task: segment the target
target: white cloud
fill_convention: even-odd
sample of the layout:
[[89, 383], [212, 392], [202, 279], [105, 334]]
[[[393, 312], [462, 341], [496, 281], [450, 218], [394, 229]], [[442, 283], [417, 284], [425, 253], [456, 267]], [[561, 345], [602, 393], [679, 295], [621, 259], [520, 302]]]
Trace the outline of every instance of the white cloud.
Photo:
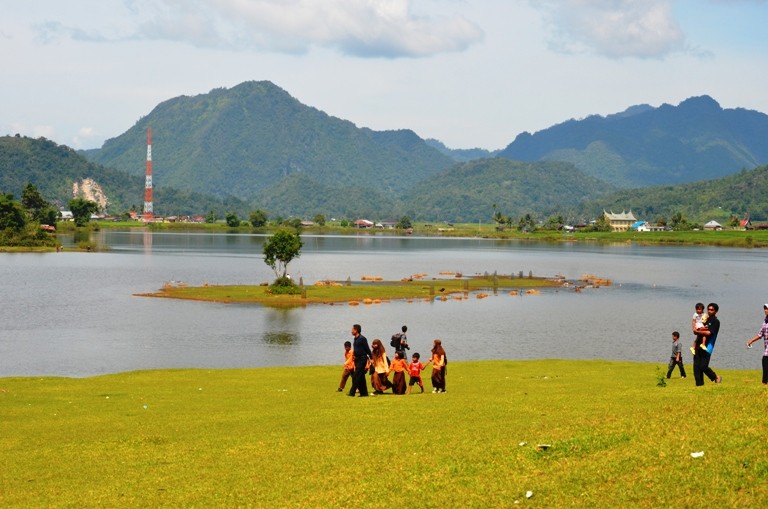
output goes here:
[[37, 138], [42, 137], [49, 139], [54, 139], [55, 135], [55, 128], [50, 125], [36, 125], [31, 127], [31, 132], [33, 133], [33, 137]]
[[89, 146], [93, 141], [100, 138], [99, 134], [94, 128], [90, 127], [83, 127], [78, 130], [77, 134], [73, 137], [72, 142], [72, 146], [75, 148], [81, 148], [85, 146]]
[[552, 31], [550, 44], [553, 49], [564, 52], [590, 52], [613, 58], [631, 57], [646, 58], [660, 58], [674, 52], [686, 50], [685, 36], [673, 14], [671, 4], [672, 0], [530, 0], [531, 5], [542, 11]]
[[92, 30], [53, 23], [40, 24], [38, 29], [44, 40], [52, 40], [55, 35], [66, 35], [76, 40], [113, 41], [132, 39], [173, 41], [204, 48], [247, 51], [268, 51], [284, 53], [305, 53], [315, 46], [335, 49], [343, 54], [365, 57], [422, 57], [447, 52], [461, 51], [483, 39], [483, 32], [478, 26], [460, 15], [435, 16], [418, 13], [412, 0], [125, 0], [126, 15], [121, 26]]

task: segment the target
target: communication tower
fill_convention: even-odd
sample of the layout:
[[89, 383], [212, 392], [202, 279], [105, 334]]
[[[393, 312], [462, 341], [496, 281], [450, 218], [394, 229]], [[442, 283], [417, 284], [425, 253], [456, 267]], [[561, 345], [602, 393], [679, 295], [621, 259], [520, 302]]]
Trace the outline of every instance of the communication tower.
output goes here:
[[148, 128], [147, 139], [146, 175], [145, 180], [144, 205], [143, 216], [144, 222], [150, 222], [154, 219], [153, 208], [153, 197], [152, 174], [152, 155], [151, 132], [151, 128]]

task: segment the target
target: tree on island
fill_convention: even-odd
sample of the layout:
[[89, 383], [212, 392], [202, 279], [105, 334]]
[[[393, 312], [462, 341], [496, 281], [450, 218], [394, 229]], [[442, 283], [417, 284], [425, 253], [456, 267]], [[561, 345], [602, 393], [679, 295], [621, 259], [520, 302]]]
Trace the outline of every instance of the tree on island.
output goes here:
[[69, 206], [72, 213], [73, 219], [77, 227], [84, 227], [89, 221], [91, 215], [99, 211], [98, 203], [78, 197], [73, 199], [69, 202]]
[[272, 235], [266, 242], [263, 250], [265, 263], [275, 272], [276, 279], [272, 286], [273, 291], [283, 288], [283, 293], [295, 293], [290, 290], [299, 289], [289, 277], [287, 272], [288, 264], [295, 258], [300, 257], [300, 251], [303, 245], [298, 231], [283, 230], [279, 230]]

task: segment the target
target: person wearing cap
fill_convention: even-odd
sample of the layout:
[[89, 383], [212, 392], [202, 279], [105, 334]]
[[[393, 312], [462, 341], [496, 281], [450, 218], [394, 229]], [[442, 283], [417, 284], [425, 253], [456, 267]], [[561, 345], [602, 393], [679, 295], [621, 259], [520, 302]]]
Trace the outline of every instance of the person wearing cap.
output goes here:
[[762, 382], [764, 385], [768, 384], [768, 302], [764, 306], [764, 313], [765, 315], [764, 320], [758, 334], [746, 342], [747, 347], [751, 348], [753, 343], [762, 338], [764, 341], [764, 350], [762, 360]]
[[707, 307], [707, 313], [708, 317], [705, 325], [707, 330], [700, 330], [699, 334], [706, 336], [707, 340], [707, 349], [696, 348], [694, 356], [693, 365], [694, 378], [696, 386], [704, 386], [704, 374], [712, 381], [719, 384], [722, 380], [722, 377], [717, 375], [709, 366], [711, 356], [715, 346], [720, 326], [720, 322], [716, 315], [720, 309], [717, 303], [710, 303]]

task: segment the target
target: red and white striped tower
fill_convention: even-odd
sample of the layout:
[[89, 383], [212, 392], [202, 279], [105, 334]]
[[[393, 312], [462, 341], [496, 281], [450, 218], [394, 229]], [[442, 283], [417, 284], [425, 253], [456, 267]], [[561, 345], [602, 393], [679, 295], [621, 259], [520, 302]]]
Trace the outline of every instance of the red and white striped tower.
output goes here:
[[152, 155], [151, 132], [151, 128], [148, 128], [147, 141], [146, 175], [145, 180], [144, 208], [143, 213], [143, 220], [146, 222], [151, 222], [154, 216], [153, 211], [153, 197], [152, 174]]

